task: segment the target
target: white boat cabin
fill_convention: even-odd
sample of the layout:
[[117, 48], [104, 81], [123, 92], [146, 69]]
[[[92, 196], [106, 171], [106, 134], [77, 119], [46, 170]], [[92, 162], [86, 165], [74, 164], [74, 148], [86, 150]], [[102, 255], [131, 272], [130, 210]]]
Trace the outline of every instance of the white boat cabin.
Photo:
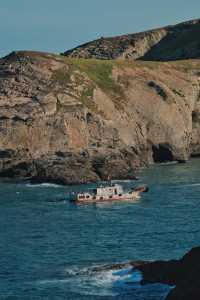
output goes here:
[[128, 200], [139, 199], [141, 193], [146, 192], [148, 191], [148, 187], [144, 186], [145, 187], [140, 187], [133, 189], [133, 188], [126, 192], [124, 192], [122, 186], [118, 184], [115, 184], [110, 186], [104, 187], [102, 186], [92, 190], [90, 194], [90, 192], [85, 192], [77, 194], [77, 198], [76, 201], [79, 202], [92, 202], [104, 201], [123, 200]]
[[96, 195], [98, 196], [102, 196], [107, 197], [115, 195], [121, 196], [123, 194], [123, 190], [121, 185], [115, 184], [115, 185], [107, 187], [100, 187], [96, 189]]
[[79, 193], [77, 196], [77, 200], [97, 200], [110, 199], [113, 197], [117, 197], [115, 196], [121, 197], [123, 194], [123, 189], [121, 185], [115, 184], [115, 185], [107, 187], [99, 187], [95, 189], [93, 189], [92, 193], [87, 192], [85, 193]]

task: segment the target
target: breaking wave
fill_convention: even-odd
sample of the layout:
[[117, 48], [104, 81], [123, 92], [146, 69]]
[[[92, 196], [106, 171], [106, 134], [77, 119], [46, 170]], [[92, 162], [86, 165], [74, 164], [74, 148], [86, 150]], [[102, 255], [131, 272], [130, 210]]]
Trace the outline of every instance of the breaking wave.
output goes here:
[[130, 266], [119, 269], [113, 268], [110, 269], [98, 266], [97, 267], [83, 268], [79, 269], [78, 267], [68, 268], [65, 271], [65, 278], [59, 279], [42, 280], [36, 283], [42, 285], [58, 285], [62, 284], [67, 285], [67, 288], [70, 292], [75, 293], [82, 295], [99, 296], [110, 296], [114, 297], [122, 293], [128, 289], [134, 289], [138, 287], [142, 278], [142, 274], [138, 271], [134, 269]]
[[185, 184], [174, 186], [177, 188], [191, 187], [195, 187], [198, 186], [196, 187], [200, 186], [200, 183], [193, 183], [189, 184]]
[[62, 185], [51, 183], [45, 183], [37, 184], [27, 183], [26, 186], [29, 187], [33, 188], [34, 187], [42, 187], [47, 188], [48, 187], [53, 188], [57, 188], [64, 187]]

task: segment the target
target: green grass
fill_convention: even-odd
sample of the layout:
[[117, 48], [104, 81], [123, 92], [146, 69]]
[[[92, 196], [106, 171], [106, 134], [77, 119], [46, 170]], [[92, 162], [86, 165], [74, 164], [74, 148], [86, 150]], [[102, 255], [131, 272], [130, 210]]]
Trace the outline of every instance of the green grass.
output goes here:
[[82, 92], [82, 96], [87, 97], [87, 98], [90, 97], [90, 98], [93, 97], [94, 88], [91, 84], [91, 86], [89, 86]]
[[93, 85], [89, 86], [85, 89], [83, 90], [79, 99], [82, 104], [88, 108], [94, 111], [97, 111], [98, 110], [97, 107], [92, 98], [93, 98], [94, 87], [92, 86]]
[[119, 83], [118, 83], [114, 80], [112, 75], [113, 71], [113, 68], [116, 63], [115, 61], [103, 61], [91, 59], [90, 60], [82, 59], [73, 59], [73, 64], [81, 71], [87, 74], [88, 77], [100, 88], [107, 94], [111, 97], [114, 103], [115, 107], [119, 110], [123, 110], [123, 104], [125, 101], [125, 96], [122, 88]]
[[[91, 59], [85, 59], [69, 58], [60, 56], [61, 58], [66, 64], [69, 68], [68, 72], [66, 68], [60, 69], [54, 72], [53, 78], [52, 78], [54, 82], [58, 82], [62, 85], [67, 85], [70, 81], [72, 73], [75, 75], [75, 79], [77, 83], [77, 85], [81, 85], [84, 81], [82, 74], [86, 74], [91, 81], [91, 83], [82, 94], [79, 101], [89, 104], [91, 102], [91, 98], [93, 95], [93, 91], [96, 85], [103, 91], [111, 97], [117, 109], [123, 109], [123, 104], [125, 101], [125, 96], [122, 88], [119, 83], [114, 80], [112, 75], [113, 71], [113, 68], [117, 61], [106, 61]], [[76, 73], [78, 70], [80, 74]]]
[[53, 73], [52, 80], [54, 82], [58, 82], [60, 85], [65, 86], [70, 83], [71, 79], [71, 77], [72, 69], [71, 71], [69, 67], [69, 71], [67, 68], [62, 68], [57, 70]]
[[[113, 70], [115, 67], [119, 69], [128, 68], [142, 68], [146, 67], [155, 71], [161, 67], [166, 66], [165, 70], [171, 70], [175, 69], [187, 72], [191, 70], [199, 70], [200, 64], [198, 60], [184, 60], [168, 62], [142, 61], [103, 60], [91, 59], [72, 58], [61, 56], [56, 56], [56, 59], [62, 61], [66, 66], [54, 72], [53, 77], [53, 82], [56, 82], [60, 84], [61, 88], [65, 86], [69, 89], [74, 87], [70, 86], [72, 75], [75, 80], [77, 87], [82, 85], [84, 87], [84, 91], [79, 95], [77, 99], [89, 108], [97, 110], [97, 107], [93, 101], [93, 92], [96, 86], [98, 87], [111, 98], [117, 110], [123, 110], [126, 103], [125, 91], [128, 86], [129, 82], [127, 78], [123, 77], [116, 80], [113, 77]], [[178, 90], [172, 91], [182, 97], [185, 96]]]
[[115, 90], [116, 88], [116, 84], [112, 77], [112, 73], [114, 62], [112, 61], [103, 61], [91, 59], [70, 59], [70, 61], [74, 67], [87, 74], [88, 77], [94, 82], [102, 89], [106, 91], [110, 90], [111, 91]]

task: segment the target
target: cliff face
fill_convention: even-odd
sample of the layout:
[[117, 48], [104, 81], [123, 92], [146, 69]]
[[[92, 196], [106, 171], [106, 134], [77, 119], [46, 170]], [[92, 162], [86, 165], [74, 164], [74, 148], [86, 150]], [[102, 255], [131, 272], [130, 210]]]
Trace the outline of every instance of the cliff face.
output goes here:
[[0, 176], [24, 179], [29, 178], [36, 181], [50, 181], [62, 183], [82, 182], [112, 179], [134, 178], [137, 168], [154, 161], [179, 160], [186, 160], [192, 151], [196, 155], [200, 153], [199, 140], [200, 126], [199, 87], [198, 72], [200, 63], [196, 60], [167, 63], [143, 62], [127, 62], [73, 59], [51, 54], [35, 52], [15, 52], [0, 60]]
[[200, 45], [199, 41], [200, 29], [200, 19], [199, 19], [178, 24], [178, 25], [161, 28], [140, 33], [126, 35], [109, 38], [101, 38], [65, 52], [64, 55], [71, 57], [82, 58], [111, 59], [130, 59], [134, 60], [138, 59], [156, 61], [164, 61], [193, 58], [200, 58]]

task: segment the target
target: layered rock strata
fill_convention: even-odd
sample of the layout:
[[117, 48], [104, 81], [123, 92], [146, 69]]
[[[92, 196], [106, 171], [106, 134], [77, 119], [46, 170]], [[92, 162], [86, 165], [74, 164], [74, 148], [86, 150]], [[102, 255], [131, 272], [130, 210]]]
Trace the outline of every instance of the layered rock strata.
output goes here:
[[200, 64], [198, 60], [191, 60], [167, 63], [151, 62], [105, 61], [66, 58], [62, 56], [37, 52], [14, 52], [0, 60], [0, 176], [39, 181], [46, 181], [64, 183], [76, 183], [102, 180], [134, 178], [138, 168], [145, 166], [153, 162], [162, 162], [175, 160], [184, 162], [192, 154], [197, 156], [200, 152], [199, 132], [200, 134], [199, 79]]

